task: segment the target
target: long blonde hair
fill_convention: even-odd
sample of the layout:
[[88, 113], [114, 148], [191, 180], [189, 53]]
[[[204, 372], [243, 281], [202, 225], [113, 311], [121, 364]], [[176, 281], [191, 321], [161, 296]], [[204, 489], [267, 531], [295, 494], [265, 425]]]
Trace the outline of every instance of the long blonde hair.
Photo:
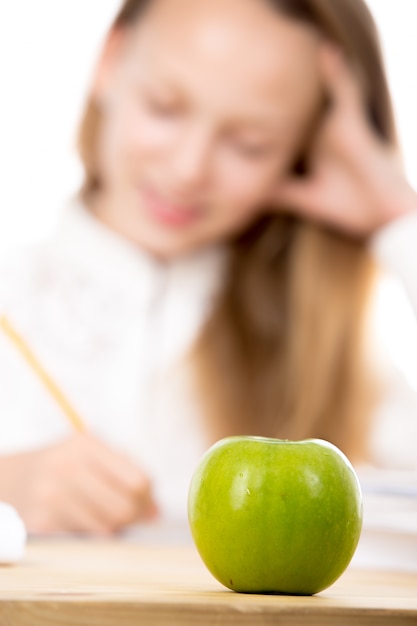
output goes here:
[[[242, 234], [230, 241], [230, 253], [222, 290], [194, 348], [193, 357], [195, 380], [201, 395], [213, 438], [239, 433], [255, 434], [295, 439], [313, 436], [325, 438], [335, 443], [354, 459], [364, 454], [372, 400], [371, 386], [363, 353], [363, 330], [367, 301], [374, 274], [374, 268], [364, 240], [350, 238], [318, 224], [284, 213], [280, 215], [262, 217]], [[263, 0], [288, 17], [309, 24], [338, 45], [360, 73], [365, 85], [369, 120], [379, 135], [388, 143], [396, 142], [392, 108], [376, 28], [364, 0]], [[85, 199], [101, 186], [96, 157], [97, 139], [100, 128], [100, 113], [92, 98], [87, 103], [80, 128], [79, 147], [85, 170], [85, 179], [81, 194]], [[125, 0], [112, 28], [122, 28], [134, 23], [151, 0]]]

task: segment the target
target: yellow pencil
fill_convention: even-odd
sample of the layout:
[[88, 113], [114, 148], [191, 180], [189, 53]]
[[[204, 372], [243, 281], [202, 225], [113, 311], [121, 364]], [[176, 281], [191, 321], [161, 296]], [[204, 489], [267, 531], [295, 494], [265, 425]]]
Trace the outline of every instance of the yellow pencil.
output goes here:
[[83, 432], [87, 429], [82, 419], [70, 403], [54, 381], [35, 356], [24, 340], [14, 328], [6, 316], [0, 316], [0, 327], [24, 358], [40, 381], [43, 383], [47, 390], [62, 410], [69, 421], [77, 431]]

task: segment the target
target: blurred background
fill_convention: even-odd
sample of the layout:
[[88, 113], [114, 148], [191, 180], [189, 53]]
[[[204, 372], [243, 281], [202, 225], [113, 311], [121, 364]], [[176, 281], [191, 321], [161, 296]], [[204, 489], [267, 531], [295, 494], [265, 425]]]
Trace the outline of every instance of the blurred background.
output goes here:
[[[0, 112], [0, 255], [14, 246], [45, 237], [57, 220], [65, 200], [76, 190], [80, 180], [80, 171], [74, 147], [74, 137], [85, 93], [96, 57], [107, 28], [119, 4], [119, 0], [72, 0], [68, 2], [53, 0], [22, 0], [15, 2], [0, 0], [0, 81], [1, 89]], [[367, 0], [380, 30], [408, 178], [417, 189], [417, 75], [413, 66], [417, 55], [415, 28], [417, 21], [417, 2], [413, 0]], [[400, 286], [388, 276], [377, 293], [376, 330], [397, 366], [417, 391], [417, 325]]]

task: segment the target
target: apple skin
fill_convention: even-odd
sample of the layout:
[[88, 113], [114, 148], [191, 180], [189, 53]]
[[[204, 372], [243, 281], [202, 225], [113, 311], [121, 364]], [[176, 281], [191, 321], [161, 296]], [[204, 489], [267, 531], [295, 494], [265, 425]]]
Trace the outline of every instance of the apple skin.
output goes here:
[[220, 440], [206, 452], [192, 477], [188, 499], [188, 518], [193, 539], [203, 561], [215, 578], [225, 586], [237, 592], [310, 595], [320, 592], [335, 582], [347, 567], [355, 551], [362, 529], [362, 493], [356, 473], [345, 455], [335, 446], [324, 440], [312, 439], [297, 442], [268, 438], [240, 436]]

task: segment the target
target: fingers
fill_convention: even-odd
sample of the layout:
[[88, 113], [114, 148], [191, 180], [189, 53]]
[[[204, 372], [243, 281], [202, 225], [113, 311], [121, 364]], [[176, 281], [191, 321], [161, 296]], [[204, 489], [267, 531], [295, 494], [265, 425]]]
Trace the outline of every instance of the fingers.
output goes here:
[[324, 120], [316, 148], [323, 150], [338, 156], [351, 155], [358, 162], [362, 156], [375, 149], [379, 149], [381, 140], [370, 122], [367, 112], [367, 101], [364, 83], [360, 74], [344, 56], [341, 50], [332, 44], [324, 41], [319, 52], [319, 67], [324, 86], [330, 101], [330, 106], [327, 116]]
[[41, 534], [59, 532], [79, 532], [102, 535], [112, 533], [127, 525], [154, 517], [157, 513], [157, 508], [152, 496], [151, 485], [144, 472], [127, 457], [89, 434], [77, 434], [69, 440], [29, 455], [28, 475], [25, 501], [22, 506], [29, 531]]
[[105, 537], [111, 535], [113, 531], [102, 516], [97, 514], [97, 512], [77, 497], [74, 497], [70, 503], [68, 500], [62, 502], [62, 505], [47, 514], [39, 516], [29, 522], [28, 528], [30, 533], [45, 535], [65, 532], [85, 534]]
[[360, 79], [343, 55], [340, 49], [328, 42], [324, 42], [321, 47], [319, 53], [319, 66], [322, 79], [333, 106], [348, 113], [354, 113], [363, 115], [365, 111], [365, 100], [364, 91], [360, 83]]
[[77, 483], [78, 495], [108, 526], [114, 530], [137, 521], [151, 518], [157, 514], [157, 508], [152, 496], [150, 482], [143, 470], [134, 463], [125, 455], [113, 449], [103, 442], [90, 435], [86, 435], [83, 442], [85, 449], [85, 466], [87, 471], [83, 481]]
[[69, 486], [68, 493], [69, 498], [62, 510], [59, 521], [61, 526], [68, 525], [72, 531], [103, 535], [113, 533], [126, 526], [141, 520], [142, 521], [150, 515], [152, 503], [148, 494], [140, 497], [135, 493], [118, 490], [99, 474], [90, 472], [75, 478], [73, 483]]
[[129, 491], [133, 493], [142, 494], [147, 492], [150, 488], [149, 482], [140, 468], [125, 455], [113, 449], [104, 442], [89, 434], [85, 435], [81, 435], [88, 450], [88, 457], [93, 469], [103, 474], [107, 481], [117, 489]]

